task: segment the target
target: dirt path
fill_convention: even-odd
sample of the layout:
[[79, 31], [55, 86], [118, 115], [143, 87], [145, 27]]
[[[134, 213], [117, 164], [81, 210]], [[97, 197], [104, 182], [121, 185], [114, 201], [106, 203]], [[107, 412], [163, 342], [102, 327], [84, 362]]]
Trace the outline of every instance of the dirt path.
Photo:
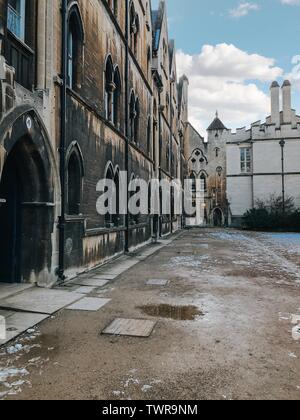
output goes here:
[[[300, 256], [275, 238], [262, 234], [253, 234], [219, 230], [194, 230], [185, 232], [174, 242], [121, 276], [97, 294], [113, 300], [98, 312], [81, 312], [64, 310], [16, 342], [24, 346], [15, 354], [7, 355], [4, 348], [0, 350], [0, 397], [14, 399], [246, 399], [300, 399], [300, 343], [292, 335], [295, 319], [300, 318], [300, 283], [299, 264]], [[141, 318], [159, 320], [150, 339], [103, 336], [100, 332], [116, 317], [123, 318]], [[148, 286], [144, 283], [149, 279], [169, 280], [167, 286]]]

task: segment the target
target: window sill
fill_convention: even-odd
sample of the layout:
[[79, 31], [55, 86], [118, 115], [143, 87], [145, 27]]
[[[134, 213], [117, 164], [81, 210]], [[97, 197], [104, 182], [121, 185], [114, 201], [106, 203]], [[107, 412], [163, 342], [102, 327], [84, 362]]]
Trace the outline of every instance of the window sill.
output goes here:
[[23, 48], [28, 53], [32, 55], [36, 54], [35, 53], [35, 51], [25, 43], [22, 39], [18, 38], [15, 34], [8, 29], [7, 29], [9, 36]]
[[65, 215], [65, 219], [67, 223], [78, 222], [84, 222], [86, 218], [85, 217], [85, 216], [81, 214], [79, 215]]
[[90, 229], [86, 230], [85, 235], [85, 237], [91, 237], [100, 236], [106, 234], [122, 232], [126, 230], [127, 229], [123, 226], [119, 226], [121, 227], [104, 228]]

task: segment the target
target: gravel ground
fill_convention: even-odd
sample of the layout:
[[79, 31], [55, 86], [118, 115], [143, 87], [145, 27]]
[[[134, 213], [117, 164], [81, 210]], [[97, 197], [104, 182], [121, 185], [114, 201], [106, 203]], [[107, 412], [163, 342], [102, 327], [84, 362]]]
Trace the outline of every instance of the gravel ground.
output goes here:
[[[111, 282], [105, 289], [97, 290], [91, 295], [111, 298], [111, 302], [96, 313], [64, 310], [20, 338], [8, 348], [0, 348], [0, 398], [7, 399], [235, 399], [300, 399], [300, 343], [294, 333], [300, 314], [300, 235], [289, 236], [221, 230], [192, 230], [185, 232], [171, 244]], [[113, 337], [101, 335], [101, 331], [116, 318], [129, 318], [158, 320], [157, 324], [150, 338]], [[169, 280], [166, 286], [146, 286], [148, 279]]]

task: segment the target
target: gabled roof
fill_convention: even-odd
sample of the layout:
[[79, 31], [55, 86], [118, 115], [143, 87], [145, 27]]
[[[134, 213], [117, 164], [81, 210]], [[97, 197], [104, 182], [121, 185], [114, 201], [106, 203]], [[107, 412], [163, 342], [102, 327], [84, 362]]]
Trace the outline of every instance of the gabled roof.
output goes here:
[[207, 131], [227, 130], [227, 129], [223, 123], [219, 118], [218, 115], [218, 111], [216, 114], [216, 117], [209, 127], [208, 127]]

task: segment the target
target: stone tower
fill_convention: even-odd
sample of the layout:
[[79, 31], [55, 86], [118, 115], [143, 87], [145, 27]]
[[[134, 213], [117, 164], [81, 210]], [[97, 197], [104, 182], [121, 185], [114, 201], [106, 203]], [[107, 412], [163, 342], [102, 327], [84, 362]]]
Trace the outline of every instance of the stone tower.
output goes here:
[[227, 210], [226, 187], [226, 144], [229, 131], [220, 119], [217, 111], [215, 118], [206, 131], [208, 135], [207, 140], [207, 154], [208, 164], [206, 169], [207, 173], [206, 204], [209, 224], [213, 226], [221, 226], [226, 224], [227, 220]]
[[[189, 160], [188, 159], [189, 168], [189, 175], [191, 180], [194, 181], [194, 190], [193, 201], [196, 205], [197, 210], [204, 207], [204, 212], [201, 211], [201, 217], [194, 217], [188, 218], [187, 223], [188, 226], [202, 225], [207, 226], [225, 226], [228, 222], [228, 209], [226, 193], [226, 173], [227, 169], [226, 160], [226, 144], [228, 136], [230, 132], [220, 120], [217, 112], [215, 118], [207, 130], [207, 142], [189, 123], [188, 128]], [[195, 183], [200, 180], [202, 196], [200, 196], [197, 185]], [[204, 191], [204, 204], [203, 201], [203, 189]], [[201, 223], [198, 222], [202, 219]]]

